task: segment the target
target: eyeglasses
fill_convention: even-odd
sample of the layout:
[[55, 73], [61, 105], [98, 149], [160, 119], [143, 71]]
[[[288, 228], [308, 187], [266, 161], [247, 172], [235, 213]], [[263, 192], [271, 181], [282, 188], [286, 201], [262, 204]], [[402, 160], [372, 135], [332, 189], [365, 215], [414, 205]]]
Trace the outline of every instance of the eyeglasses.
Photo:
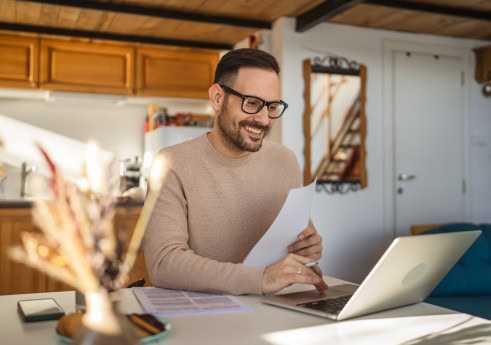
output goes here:
[[268, 117], [272, 119], [279, 118], [284, 112], [288, 106], [288, 104], [282, 101], [278, 101], [268, 102], [260, 98], [254, 96], [244, 95], [236, 91], [231, 88], [221, 84], [218, 85], [226, 92], [242, 98], [242, 103], [241, 108], [245, 113], [250, 114], [255, 114], [259, 112], [266, 104], [268, 111]]

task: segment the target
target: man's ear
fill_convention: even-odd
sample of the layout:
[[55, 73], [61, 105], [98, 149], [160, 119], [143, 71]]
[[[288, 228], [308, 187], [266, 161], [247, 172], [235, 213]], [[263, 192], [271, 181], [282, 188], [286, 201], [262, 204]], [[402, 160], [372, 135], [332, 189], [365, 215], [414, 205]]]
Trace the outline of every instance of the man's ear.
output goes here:
[[213, 84], [209, 89], [209, 97], [210, 103], [216, 115], [217, 114], [219, 113], [222, 107], [224, 98], [224, 93], [221, 87], [217, 84]]

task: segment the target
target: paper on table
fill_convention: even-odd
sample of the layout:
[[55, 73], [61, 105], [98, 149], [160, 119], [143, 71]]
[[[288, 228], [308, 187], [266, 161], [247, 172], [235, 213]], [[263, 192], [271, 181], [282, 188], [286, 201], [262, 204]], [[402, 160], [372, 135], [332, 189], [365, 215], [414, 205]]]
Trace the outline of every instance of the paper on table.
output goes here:
[[249, 311], [252, 309], [235, 297], [230, 295], [205, 293], [150, 287], [136, 287], [132, 289], [138, 299], [146, 312], [157, 315], [174, 315], [197, 314]]
[[295, 189], [291, 189], [283, 206], [275, 220], [268, 230], [249, 253], [243, 262], [244, 265], [252, 267], [265, 267], [279, 260], [288, 254], [287, 246], [298, 240], [298, 234], [307, 227], [316, 183], [316, 179], [310, 185]]

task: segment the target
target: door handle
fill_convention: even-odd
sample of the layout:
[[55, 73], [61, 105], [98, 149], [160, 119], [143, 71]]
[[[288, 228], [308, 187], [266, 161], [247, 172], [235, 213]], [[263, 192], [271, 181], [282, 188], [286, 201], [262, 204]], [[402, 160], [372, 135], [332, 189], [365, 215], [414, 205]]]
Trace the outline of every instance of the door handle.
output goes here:
[[407, 181], [414, 180], [416, 177], [416, 175], [403, 174], [399, 174], [398, 176], [398, 180], [401, 181]]

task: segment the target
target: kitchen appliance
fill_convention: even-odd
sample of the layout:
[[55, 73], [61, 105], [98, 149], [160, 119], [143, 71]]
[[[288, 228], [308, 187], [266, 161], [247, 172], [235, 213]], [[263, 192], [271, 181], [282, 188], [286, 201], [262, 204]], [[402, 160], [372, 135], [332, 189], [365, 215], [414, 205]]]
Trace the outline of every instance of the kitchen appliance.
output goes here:
[[143, 160], [140, 156], [133, 156], [135, 157], [126, 159], [121, 162], [120, 179], [120, 188], [121, 194], [128, 190], [132, 188], [140, 188], [141, 169]]

